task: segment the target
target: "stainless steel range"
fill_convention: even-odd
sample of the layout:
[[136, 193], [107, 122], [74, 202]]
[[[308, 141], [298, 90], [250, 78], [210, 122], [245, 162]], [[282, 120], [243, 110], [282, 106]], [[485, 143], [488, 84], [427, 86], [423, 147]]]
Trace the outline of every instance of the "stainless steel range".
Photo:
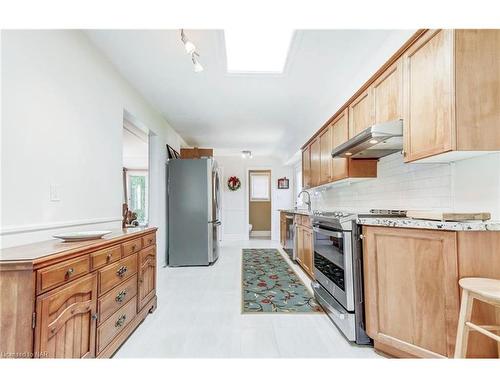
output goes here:
[[316, 299], [322, 306], [332, 320], [349, 340], [361, 345], [371, 343], [371, 339], [366, 335], [364, 317], [362, 256], [360, 228], [356, 223], [357, 214], [345, 212], [316, 212], [313, 216], [314, 246], [314, 273], [316, 280], [312, 285]]
[[314, 273], [316, 280], [312, 285], [316, 299], [322, 306], [332, 320], [349, 340], [361, 345], [370, 344], [372, 340], [367, 336], [365, 329], [363, 287], [363, 273], [361, 227], [356, 222], [357, 217], [390, 216], [406, 216], [406, 211], [396, 210], [373, 209], [366, 213], [354, 213], [338, 211], [328, 212], [314, 211], [312, 223], [314, 234]]

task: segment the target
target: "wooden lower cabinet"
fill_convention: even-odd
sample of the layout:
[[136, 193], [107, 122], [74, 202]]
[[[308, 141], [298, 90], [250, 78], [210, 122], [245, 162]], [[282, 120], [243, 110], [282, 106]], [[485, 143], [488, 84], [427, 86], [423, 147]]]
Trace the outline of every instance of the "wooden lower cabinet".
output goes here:
[[[363, 230], [363, 251], [365, 294], [365, 309], [367, 333], [375, 342], [375, 347], [396, 356], [427, 358], [453, 357], [460, 303], [458, 280], [463, 277], [460, 264], [465, 263], [464, 254], [469, 254], [468, 264], [474, 263], [486, 265], [500, 258], [500, 247], [495, 248], [491, 238], [484, 239], [490, 233], [484, 232], [479, 234], [485, 244], [484, 248], [491, 248], [489, 253], [473, 245], [479, 241], [476, 232], [455, 232], [447, 231], [365, 226]], [[469, 352], [475, 356], [498, 357], [494, 344], [482, 341], [481, 346], [475, 345], [471, 340]], [[486, 316], [490, 318], [489, 322], [484, 324], [495, 324], [495, 312], [488, 311]], [[491, 267], [489, 277], [500, 278], [500, 268], [494, 271]], [[478, 277], [485, 277], [483, 271], [478, 271], [471, 274]], [[500, 243], [500, 231], [495, 236], [497, 243]], [[481, 314], [477, 313], [476, 318], [481, 320]], [[470, 259], [470, 254], [474, 254], [474, 259]]]
[[36, 318], [35, 351], [40, 357], [55, 358], [90, 358], [95, 357], [95, 338], [97, 314], [97, 276], [92, 274], [46, 293], [36, 299]]
[[[110, 357], [156, 306], [156, 254], [155, 227], [141, 230], [120, 231], [109, 239], [100, 242], [65, 244], [55, 241], [49, 244], [32, 244], [11, 249], [3, 249], [0, 264], [1, 307], [0, 312], [0, 357], [43, 358], [79, 358]], [[24, 251], [34, 254], [33, 258], [19, 262], [16, 254]], [[53, 245], [54, 252], [47, 251], [47, 247]], [[36, 246], [40, 246], [40, 256]], [[12, 253], [12, 260], [7, 259]]]
[[139, 259], [138, 286], [138, 294], [137, 309], [140, 310], [147, 304], [156, 293], [156, 246], [151, 246], [140, 251], [138, 255]]
[[314, 278], [313, 257], [313, 231], [310, 223], [306, 223], [309, 221], [309, 217], [301, 215], [296, 215], [307, 219], [298, 222], [296, 229], [296, 233], [297, 261], [306, 273], [312, 278]]
[[284, 212], [280, 212], [280, 243], [283, 248], [286, 246], [286, 232], [287, 231], [286, 224], [286, 213]]

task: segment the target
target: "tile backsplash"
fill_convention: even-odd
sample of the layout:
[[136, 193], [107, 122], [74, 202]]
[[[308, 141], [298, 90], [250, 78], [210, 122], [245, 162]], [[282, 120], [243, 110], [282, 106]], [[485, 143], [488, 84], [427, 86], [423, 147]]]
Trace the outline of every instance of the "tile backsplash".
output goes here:
[[360, 210], [367, 210], [371, 208], [410, 209], [442, 211], [484, 211], [491, 212], [493, 218], [500, 221], [500, 154], [490, 154], [452, 163], [434, 164], [416, 164], [404, 163], [401, 153], [396, 153], [380, 159], [378, 165], [378, 178], [353, 182], [339, 183], [324, 187], [319, 187], [311, 191], [312, 208], [323, 210], [335, 209]]

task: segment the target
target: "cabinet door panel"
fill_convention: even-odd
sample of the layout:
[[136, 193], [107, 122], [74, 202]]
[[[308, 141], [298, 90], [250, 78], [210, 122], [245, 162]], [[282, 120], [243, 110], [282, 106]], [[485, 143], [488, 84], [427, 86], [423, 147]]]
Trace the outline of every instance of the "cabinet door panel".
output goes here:
[[156, 287], [156, 246], [152, 246], [139, 251], [139, 267], [138, 290], [138, 311], [142, 309], [150, 300], [155, 295]]
[[303, 150], [302, 155], [302, 185], [304, 189], [310, 188], [311, 186], [311, 168], [310, 151], [310, 147], [308, 146]]
[[[335, 119], [332, 125], [332, 149], [340, 145], [345, 142], [349, 139], [348, 120], [348, 110], [346, 109], [340, 116]], [[348, 160], [344, 158], [332, 158], [332, 180], [335, 181], [348, 177]]]
[[35, 352], [50, 358], [74, 358], [95, 357], [95, 349], [96, 312], [97, 292], [97, 276], [93, 274], [80, 279], [45, 294], [37, 298], [36, 306], [37, 318], [35, 340]]
[[320, 146], [319, 137], [312, 142], [310, 147], [311, 153], [311, 165], [310, 182], [311, 187], [315, 187], [320, 185]]
[[403, 81], [402, 74], [402, 61], [400, 59], [392, 65], [373, 83], [372, 88], [373, 112], [373, 123], [376, 124], [397, 120], [402, 118], [402, 85]]
[[326, 130], [320, 135], [320, 179], [319, 183], [324, 184], [329, 183], [331, 180], [332, 158], [331, 154], [332, 148], [332, 127], [328, 126]]
[[405, 85], [406, 95], [404, 112], [405, 136], [405, 160], [410, 161], [434, 155], [451, 150], [455, 143], [454, 124], [454, 98], [453, 55], [453, 30], [430, 30], [407, 51], [404, 56], [405, 72]]
[[366, 307], [367, 333], [375, 340], [417, 356], [428, 357], [450, 356], [453, 352], [458, 313], [458, 286], [456, 236], [454, 232], [368, 227], [364, 227], [365, 303]]
[[349, 105], [349, 138], [353, 137], [372, 125], [372, 104], [370, 94], [370, 90], [367, 89]]

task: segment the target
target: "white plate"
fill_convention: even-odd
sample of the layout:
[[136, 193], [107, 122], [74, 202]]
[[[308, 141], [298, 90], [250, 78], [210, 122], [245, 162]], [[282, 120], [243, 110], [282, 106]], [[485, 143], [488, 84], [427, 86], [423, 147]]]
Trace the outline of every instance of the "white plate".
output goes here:
[[84, 231], [80, 232], [71, 232], [54, 235], [52, 237], [60, 239], [66, 242], [73, 242], [85, 240], [99, 239], [108, 234], [112, 232], [110, 231]]

